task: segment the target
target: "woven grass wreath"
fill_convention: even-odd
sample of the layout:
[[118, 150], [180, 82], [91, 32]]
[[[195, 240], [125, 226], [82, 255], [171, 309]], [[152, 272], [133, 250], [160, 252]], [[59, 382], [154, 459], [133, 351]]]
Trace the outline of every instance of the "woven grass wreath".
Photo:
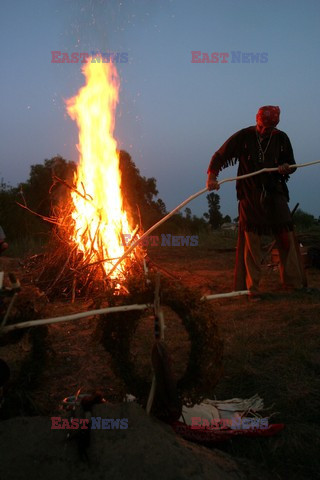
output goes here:
[[[161, 282], [161, 306], [167, 306], [180, 317], [183, 326], [188, 334], [190, 342], [190, 350], [188, 362], [184, 375], [177, 382], [179, 393], [191, 403], [196, 403], [205, 397], [213, 395], [214, 389], [222, 374], [223, 343], [219, 336], [218, 329], [214, 321], [214, 311], [208, 302], [200, 300], [200, 292], [182, 286], [176, 282], [163, 278]], [[129, 392], [140, 398], [146, 398], [150, 388], [150, 381], [137, 374], [136, 367], [130, 348], [139, 320], [144, 313], [140, 311], [128, 311], [130, 312], [109, 314], [100, 318], [98, 328], [102, 334], [102, 342], [107, 351], [111, 354], [114, 372], [122, 378]], [[145, 279], [135, 277], [128, 279], [127, 286], [130, 294], [121, 300], [123, 304], [138, 303], [149, 303], [153, 306], [154, 284], [154, 278], [146, 288]]]

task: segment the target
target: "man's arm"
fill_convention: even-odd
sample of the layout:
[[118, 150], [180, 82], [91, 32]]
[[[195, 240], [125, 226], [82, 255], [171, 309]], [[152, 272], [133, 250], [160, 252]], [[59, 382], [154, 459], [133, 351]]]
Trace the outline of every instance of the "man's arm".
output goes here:
[[221, 169], [225, 168], [231, 165], [234, 165], [239, 158], [240, 154], [240, 150], [242, 139], [243, 130], [240, 130], [231, 136], [215, 153], [212, 157], [207, 171], [208, 176], [207, 179], [207, 188], [210, 190], [219, 190], [219, 185], [217, 181], [217, 177]]
[[282, 133], [283, 138], [281, 141], [281, 150], [279, 158], [279, 162], [280, 164], [278, 168], [279, 173], [283, 175], [293, 174], [296, 170], [296, 168], [289, 168], [290, 165], [295, 165], [296, 163], [294, 157], [292, 146], [289, 138], [283, 131]]
[[217, 180], [217, 176], [215, 172], [209, 172], [208, 170], [208, 175], [207, 179], [206, 186], [210, 191], [213, 190], [219, 190], [220, 188], [219, 184]]

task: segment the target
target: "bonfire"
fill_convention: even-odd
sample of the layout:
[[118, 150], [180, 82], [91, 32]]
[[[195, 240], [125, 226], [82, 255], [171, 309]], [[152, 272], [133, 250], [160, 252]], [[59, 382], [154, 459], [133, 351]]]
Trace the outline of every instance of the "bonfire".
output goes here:
[[[144, 398], [150, 388], [150, 379], [139, 374], [131, 348], [137, 327], [145, 309], [149, 310], [146, 317], [151, 332], [157, 330], [160, 316], [160, 277], [154, 270], [152, 262], [148, 261], [149, 272], [146, 263], [146, 251], [138, 243], [184, 204], [179, 206], [144, 233], [140, 225], [132, 225], [130, 213], [124, 208], [123, 193], [116, 141], [114, 137], [115, 117], [119, 88], [119, 78], [114, 64], [94, 62], [89, 60], [82, 68], [87, 84], [80, 89], [77, 95], [66, 101], [67, 112], [77, 124], [79, 131], [79, 161], [72, 183], [53, 175], [54, 184], [63, 185], [69, 194], [53, 212], [51, 219], [44, 219], [55, 223], [51, 240], [43, 257], [36, 257], [37, 263], [35, 282], [50, 300], [84, 298], [92, 302], [96, 310], [86, 312], [86, 317], [99, 309], [100, 319], [97, 325], [97, 333], [106, 349], [111, 355], [114, 368], [121, 376], [129, 390]], [[213, 317], [213, 312], [201, 298], [200, 292], [190, 290], [172, 280], [172, 275], [167, 272], [161, 280], [161, 296], [163, 303], [181, 322], [188, 334], [190, 346], [189, 357], [184, 373], [178, 382], [178, 388], [188, 393], [188, 399], [198, 399], [215, 386], [221, 374], [222, 344]], [[169, 377], [169, 361], [163, 346], [158, 344], [161, 339], [155, 333], [155, 345], [159, 345], [159, 350], [153, 349], [153, 362], [158, 375], [162, 374], [162, 366], [169, 379], [171, 394], [174, 386]], [[150, 322], [150, 310], [155, 315], [154, 328]], [[101, 313], [112, 306], [112, 312]], [[51, 324], [58, 319], [50, 319]]]
[[128, 212], [124, 208], [117, 143], [114, 137], [115, 116], [119, 95], [119, 77], [114, 63], [93, 62], [89, 61], [83, 67], [83, 73], [86, 79], [86, 85], [79, 90], [78, 94], [66, 101], [67, 112], [72, 119], [76, 121], [79, 131], [79, 142], [77, 146], [79, 153], [78, 166], [74, 176], [73, 185], [68, 185], [65, 181], [54, 176], [54, 181], [65, 185], [70, 191], [69, 201], [65, 201], [56, 215], [56, 225], [54, 230], [55, 246], [50, 245], [37, 280], [49, 296], [64, 294], [74, 299], [77, 294], [92, 293], [92, 288], [101, 290], [111, 286], [119, 290], [124, 287], [123, 281], [131, 269], [137, 267], [142, 269], [143, 253], [141, 248], [135, 249], [119, 263], [118, 260], [124, 255], [126, 250], [141, 235], [141, 226], [133, 226]]
[[[115, 111], [118, 100], [119, 82], [116, 68], [113, 63], [89, 63], [85, 64], [83, 71], [88, 84], [79, 91], [77, 96], [67, 100], [67, 107], [69, 115], [77, 122], [79, 130], [79, 143], [78, 148], [80, 156], [79, 165], [75, 178], [76, 191], [71, 192], [73, 207], [71, 215], [73, 220], [73, 225], [70, 241], [75, 243], [78, 252], [82, 252], [85, 260], [101, 262], [101, 267], [107, 275], [116, 260], [123, 255], [125, 247], [127, 235], [133, 236], [133, 229], [129, 223], [127, 212], [124, 210], [121, 189], [121, 179], [116, 141], [113, 135], [115, 123]], [[124, 271], [130, 261], [128, 257], [112, 275], [116, 277]]]

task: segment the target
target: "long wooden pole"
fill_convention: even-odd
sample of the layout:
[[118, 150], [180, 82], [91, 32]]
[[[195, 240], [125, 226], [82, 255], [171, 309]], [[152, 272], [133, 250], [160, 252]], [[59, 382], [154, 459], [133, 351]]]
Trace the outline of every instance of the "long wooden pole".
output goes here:
[[[199, 196], [208, 191], [208, 188], [205, 188], [192, 195], [180, 204], [143, 234], [140, 238], [135, 241], [118, 260], [108, 274], [110, 276], [113, 272], [123, 260], [127, 256], [131, 253], [134, 248], [136, 248], [139, 243], [152, 232], [176, 213], [180, 210], [187, 204]], [[258, 174], [270, 172], [277, 172], [279, 167], [273, 167], [271, 168], [265, 168], [245, 175], [234, 177], [224, 179], [218, 182], [219, 185], [229, 182], [240, 180], [258, 175]], [[298, 164], [290, 165], [289, 168], [300, 168], [318, 164], [320, 163], [320, 160], [315, 161], [303, 164]]]
[[114, 307], [110, 307], [88, 311], [70, 315], [45, 319], [34, 320], [10, 325], [1, 329], [0, 333], [6, 333], [10, 331], [19, 329], [28, 328], [33, 326], [37, 326], [62, 322], [74, 320], [91, 316], [104, 314], [118, 312], [124, 312], [134, 310], [144, 310], [150, 307], [152, 305], [144, 304], [135, 304], [131, 305], [122, 306]]
[[249, 294], [249, 290], [243, 290], [239, 291], [236, 291], [225, 293], [216, 294], [208, 295], [201, 297], [201, 300], [208, 300], [225, 298], [229, 298], [239, 296], [247, 295]]

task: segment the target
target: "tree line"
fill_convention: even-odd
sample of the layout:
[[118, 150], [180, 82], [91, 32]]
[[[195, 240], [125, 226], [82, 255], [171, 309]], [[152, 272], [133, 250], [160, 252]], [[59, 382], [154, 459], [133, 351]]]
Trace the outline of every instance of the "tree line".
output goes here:
[[[0, 222], [9, 240], [21, 242], [31, 238], [45, 241], [49, 237], [53, 224], [42, 219], [56, 219], [59, 209], [70, 197], [70, 190], [62, 183], [52, 179], [59, 178], [69, 185], [73, 185], [74, 174], [77, 167], [75, 163], [67, 160], [60, 156], [44, 160], [43, 164], [31, 165], [29, 178], [15, 187], [10, 186], [1, 181], [0, 186]], [[133, 225], [139, 225], [145, 231], [168, 213], [164, 201], [159, 197], [155, 177], [147, 178], [142, 175], [127, 151], [119, 151], [119, 164], [122, 178], [121, 183], [124, 206], [129, 215]], [[231, 219], [229, 215], [224, 216], [221, 212], [220, 205], [220, 198], [217, 193], [211, 192], [207, 195], [208, 209], [201, 218], [193, 215], [190, 208], [185, 208], [184, 212], [176, 214], [167, 221], [164, 226], [159, 228], [159, 233], [166, 231], [173, 233], [187, 233], [196, 234], [213, 229], [219, 229], [223, 223], [230, 223]], [[295, 214], [295, 223], [303, 229], [308, 229], [317, 223], [316, 219], [308, 213], [298, 210]], [[36, 214], [29, 213], [21, 206], [25, 206]]]
[[[75, 172], [77, 167], [75, 163], [67, 160], [60, 156], [56, 156], [50, 159], [45, 159], [42, 164], [31, 165], [29, 178], [15, 187], [8, 185], [2, 180], [0, 184], [0, 224], [3, 228], [9, 241], [23, 242], [31, 238], [45, 241], [50, 235], [54, 221], [58, 218], [59, 210], [65, 202], [70, 201], [70, 189], [66, 185], [73, 186]], [[124, 207], [128, 214], [133, 225], [140, 225], [142, 229], [146, 230], [168, 213], [164, 201], [159, 197], [155, 177], [147, 178], [142, 175], [127, 151], [119, 151], [119, 165], [121, 172], [121, 184]], [[173, 216], [166, 225], [166, 230], [171, 228], [173, 233], [186, 229], [190, 233], [198, 232], [208, 226], [206, 218], [199, 218], [191, 214], [189, 207], [184, 212]]]

